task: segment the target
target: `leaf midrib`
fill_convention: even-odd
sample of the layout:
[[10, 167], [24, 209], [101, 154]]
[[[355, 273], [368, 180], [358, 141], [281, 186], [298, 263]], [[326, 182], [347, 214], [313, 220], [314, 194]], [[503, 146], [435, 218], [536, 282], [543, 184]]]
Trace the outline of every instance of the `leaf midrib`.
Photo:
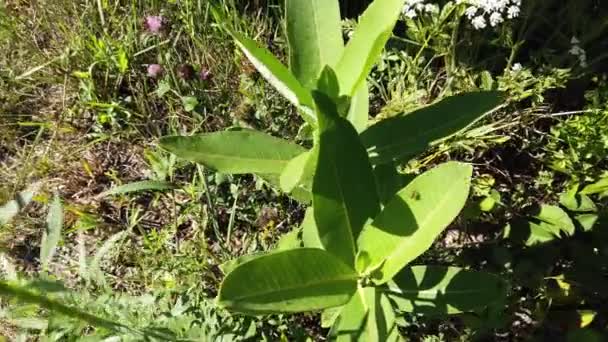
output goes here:
[[[438, 202], [425, 217], [422, 222], [418, 227], [424, 226], [435, 217], [435, 215], [443, 206], [447, 202], [453, 197], [449, 196], [458, 188], [457, 182], [451, 183], [457, 186], [451, 186], [449, 190]], [[405, 237], [404, 241], [397, 246], [392, 253], [388, 254], [383, 260], [379, 262], [378, 266], [385, 260], [389, 260], [397, 255], [399, 255], [402, 251], [400, 247], [405, 244], [408, 244], [410, 239], [406, 238]]]
[[354, 273], [351, 275], [319, 281], [300, 283], [296, 286], [284, 287], [278, 290], [272, 290], [256, 292], [252, 294], [237, 297], [233, 297], [232, 301], [237, 301], [242, 300], [248, 298], [253, 298], [262, 297], [270, 294], [277, 293], [287, 292], [300, 289], [304, 289], [314, 287], [321, 286], [334, 283], [343, 282], [357, 279], [357, 275]]

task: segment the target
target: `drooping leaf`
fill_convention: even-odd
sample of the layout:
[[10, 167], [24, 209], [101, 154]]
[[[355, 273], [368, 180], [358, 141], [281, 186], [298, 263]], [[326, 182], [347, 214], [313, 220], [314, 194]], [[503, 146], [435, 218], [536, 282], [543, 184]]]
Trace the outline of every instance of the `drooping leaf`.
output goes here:
[[323, 67], [328, 65], [333, 67], [338, 61], [344, 48], [344, 42], [342, 36], [341, 21], [338, 1], [334, 0], [286, 0], [285, 5], [286, 24], [290, 55], [290, 69], [304, 87], [313, 88]]
[[304, 247], [314, 248], [318, 248], [322, 249], [324, 248], [319, 236], [319, 232], [316, 226], [314, 215], [314, 211], [312, 207], [310, 207], [306, 210], [304, 218], [301, 224], [302, 234], [302, 238]]
[[449, 162], [440, 165], [418, 176], [388, 202], [380, 214], [369, 224], [365, 226], [358, 240], [359, 250], [368, 254], [371, 261], [367, 271], [373, 271], [372, 278], [378, 284], [383, 284], [389, 280], [406, 265], [423, 253], [430, 247], [435, 239], [456, 217], [464, 206], [469, 193], [472, 169], [470, 165], [457, 162]]
[[350, 107], [347, 116], [348, 121], [352, 124], [359, 133], [363, 132], [367, 128], [369, 115], [369, 92], [367, 82], [363, 82], [352, 98], [350, 102]]
[[262, 76], [266, 80], [282, 95], [290, 102], [300, 109], [304, 119], [311, 124], [315, 122], [313, 107], [313, 102], [310, 93], [278, 59], [269, 51], [254, 41], [237, 32], [226, 28], [226, 29], [234, 38], [238, 47], [239, 47]]
[[403, 312], [430, 315], [442, 315], [473, 311], [484, 308], [498, 302], [504, 296], [506, 287], [503, 281], [492, 274], [466, 270], [454, 267], [434, 266], [413, 266], [405, 268], [396, 275], [393, 281], [389, 282], [385, 290], [389, 297], [396, 305], [399, 311]]
[[304, 148], [294, 143], [253, 130], [241, 130], [210, 133], [190, 136], [173, 136], [165, 137], [160, 140], [160, 145], [165, 149], [181, 158], [194, 162], [200, 163], [219, 172], [229, 174], [257, 173], [266, 174], [280, 174], [291, 159], [304, 152]]
[[395, 322], [395, 316], [388, 298], [375, 287], [366, 287], [364, 288], [359, 288], [349, 302], [345, 305], [330, 332], [330, 336], [331, 340], [340, 342], [369, 341], [397, 341], [399, 337]]
[[146, 191], [159, 191], [170, 190], [178, 188], [175, 184], [165, 181], [158, 181], [149, 180], [145, 181], [141, 181], [129, 183], [119, 186], [113, 188], [98, 195], [100, 197], [110, 196], [135, 192]]
[[400, 115], [380, 121], [362, 132], [361, 138], [370, 155], [373, 165], [395, 161], [401, 161], [413, 157], [427, 149], [432, 142], [452, 135], [462, 130], [493, 109], [500, 105], [502, 98], [502, 93], [493, 91], [473, 92], [449, 97], [429, 106], [413, 112]]
[[310, 189], [311, 183], [316, 161], [315, 156], [315, 151], [307, 151], [290, 160], [283, 170], [280, 177], [281, 190], [287, 193], [291, 193], [298, 185]]
[[357, 276], [354, 270], [329, 253], [321, 249], [299, 248], [294, 250], [272, 252], [240, 264], [227, 275], [221, 286], [218, 297], [219, 304], [233, 311], [251, 314], [310, 311], [328, 308], [345, 304], [356, 290]]
[[61, 238], [61, 232], [63, 224], [63, 208], [59, 196], [55, 195], [49, 207], [46, 223], [46, 228], [43, 234], [40, 247], [40, 260], [43, 270], [47, 270], [50, 262], [55, 252], [55, 250]]
[[528, 225], [530, 232], [529, 236], [526, 241], [526, 245], [530, 246], [541, 243], [548, 242], [560, 237], [561, 232], [568, 236], [574, 235], [575, 230], [575, 226], [568, 214], [562, 209], [557, 206], [549, 205], [542, 205], [538, 213], [530, 218]]
[[24, 208], [30, 203], [33, 197], [36, 193], [40, 187], [41, 183], [33, 183], [25, 190], [17, 194], [16, 198], [8, 202], [0, 207], [0, 226], [8, 223], [14, 217]]
[[359, 23], [352, 37], [348, 43], [337, 65], [336, 70], [340, 84], [341, 94], [350, 96], [352, 97], [364, 81], [382, 52], [386, 43], [392, 34], [393, 28], [403, 7], [403, 0], [376, 0], [372, 2], [359, 19]]
[[379, 210], [379, 202], [372, 169], [365, 151], [359, 140], [357, 132], [350, 123], [338, 115], [335, 106], [327, 96], [318, 92], [313, 92], [318, 110], [319, 137], [317, 162], [313, 180], [313, 204], [315, 221], [321, 241], [326, 250], [338, 256], [347, 264], [353, 265], [356, 252], [355, 242], [365, 222], [376, 215]]

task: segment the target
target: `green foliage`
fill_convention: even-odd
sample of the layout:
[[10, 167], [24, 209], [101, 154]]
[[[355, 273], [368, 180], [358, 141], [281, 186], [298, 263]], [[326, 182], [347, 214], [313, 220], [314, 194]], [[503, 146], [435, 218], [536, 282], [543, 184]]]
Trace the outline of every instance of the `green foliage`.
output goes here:
[[[389, 295], [380, 290], [405, 266], [427, 250], [435, 239], [457, 216], [468, 197], [472, 166], [454, 162], [444, 164], [417, 177], [405, 187], [392, 162], [418, 154], [434, 141], [457, 132], [499, 104], [501, 95], [496, 92], [477, 93], [453, 98], [416, 113], [398, 116], [386, 124], [380, 123], [365, 131], [367, 108], [365, 79], [390, 36], [402, 2], [377, 0], [362, 15], [360, 24], [337, 63], [335, 57], [342, 47], [342, 41], [334, 32], [338, 19], [336, 2], [323, 3], [330, 8], [322, 13], [310, 3], [287, 2], [287, 24], [291, 55], [291, 75], [266, 51], [241, 35], [231, 32], [237, 43], [264, 77], [291, 102], [302, 108], [302, 98], [312, 97], [315, 121], [313, 149], [305, 152], [283, 142], [237, 143], [233, 138], [244, 133], [214, 133], [192, 138], [174, 137], [162, 139], [162, 146], [178, 155], [226, 173], [280, 173], [280, 188], [288, 192], [301, 188], [312, 192], [312, 207], [307, 210], [301, 227], [286, 236], [276, 251], [241, 257], [222, 266], [226, 276], [220, 287], [217, 303], [233, 311], [254, 314], [310, 311], [344, 306], [339, 315], [331, 313], [333, 323], [330, 335], [339, 340], [399, 340], [394, 309]], [[411, 306], [424, 298], [445, 314], [482, 308], [504, 293], [503, 282], [492, 276], [455, 269], [427, 268], [412, 268], [420, 281], [393, 286], [393, 293], [401, 286], [401, 310], [412, 311]], [[480, 302], [462, 303], [462, 291], [480, 294]], [[297, 80], [314, 89], [303, 96]], [[329, 36], [323, 38], [318, 32], [319, 28], [329, 28]], [[420, 278], [426, 275], [433, 278], [431, 288]], [[260, 133], [246, 132], [258, 139], [271, 139]], [[210, 136], [217, 138], [212, 144], [200, 143]], [[289, 147], [289, 153], [275, 153], [282, 149], [276, 145]], [[304, 249], [295, 239], [301, 232]], [[371, 161], [375, 159], [379, 167], [375, 173]], [[380, 197], [388, 203], [381, 211]], [[426, 298], [427, 289], [436, 294]], [[383, 150], [379, 160], [377, 150]], [[399, 141], [405, 135], [409, 140]]]
[[223, 173], [245, 173], [280, 174], [290, 160], [305, 150], [297, 145], [284, 140], [267, 135], [260, 132], [249, 130], [239, 130], [202, 134], [188, 137], [174, 136], [161, 139], [161, 146], [171, 152], [184, 159], [200, 163]]
[[340, 23], [340, 15], [338, 3], [334, 1], [315, 0], [311, 1], [285, 0], [286, 22], [290, 51], [290, 69], [303, 86], [311, 89], [315, 87], [319, 76], [323, 68], [328, 65], [334, 69], [342, 54], [344, 45]]
[[324, 247], [337, 255], [345, 262], [350, 265], [354, 265], [356, 250], [356, 242], [363, 226], [367, 220], [374, 217], [379, 210], [379, 203], [371, 166], [366, 154], [352, 125], [338, 116], [335, 105], [325, 96], [321, 93], [314, 93], [318, 111], [319, 134], [318, 153], [312, 188], [314, 216], [319, 237]]
[[366, 268], [360, 271], [366, 274], [370, 274], [373, 281], [378, 284], [385, 283], [394, 277], [402, 268], [428, 249], [437, 236], [450, 224], [462, 209], [468, 197], [472, 172], [472, 166], [465, 164], [450, 162], [441, 165], [417, 177], [404, 188], [397, 193], [385, 206], [380, 214], [369, 224], [365, 225], [359, 237], [358, 244], [360, 256], [364, 256], [368, 259]]
[[418, 155], [430, 146], [433, 142], [450, 136], [460, 131], [485, 114], [494, 109], [501, 103], [502, 93], [489, 91], [491, 92], [474, 92], [450, 97], [431, 106], [409, 113], [401, 114], [381, 121], [370, 127], [361, 134], [361, 138], [371, 157], [373, 164], [379, 164], [388, 163], [392, 161], [403, 161]]
[[246, 261], [230, 271], [223, 282], [218, 297], [218, 303], [229, 309], [240, 312], [255, 314], [278, 312], [294, 312], [318, 310], [345, 304], [356, 289], [356, 272], [331, 254], [321, 249], [298, 248], [290, 250], [270, 253]]
[[413, 266], [402, 269], [387, 286], [384, 291], [395, 304], [399, 311], [404, 312], [433, 315], [452, 314], [475, 311], [488, 306], [493, 302], [501, 299], [505, 292], [504, 283], [501, 279], [491, 274], [472, 271], [454, 267], [432, 266]]

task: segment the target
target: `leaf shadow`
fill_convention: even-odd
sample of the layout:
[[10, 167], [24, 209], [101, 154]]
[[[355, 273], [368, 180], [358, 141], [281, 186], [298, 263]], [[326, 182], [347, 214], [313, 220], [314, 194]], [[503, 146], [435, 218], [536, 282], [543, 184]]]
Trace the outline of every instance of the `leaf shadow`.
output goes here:
[[392, 293], [391, 300], [403, 311], [414, 314], [433, 315], [446, 315], [463, 312], [472, 312], [497, 302], [506, 292], [505, 283], [499, 278], [485, 274], [483, 280], [485, 285], [483, 289], [479, 288], [480, 273], [461, 270], [456, 273], [450, 274], [450, 268], [446, 266], [427, 266], [422, 277], [415, 275], [412, 268], [408, 267], [404, 268], [394, 279], [399, 289], [399, 294]]

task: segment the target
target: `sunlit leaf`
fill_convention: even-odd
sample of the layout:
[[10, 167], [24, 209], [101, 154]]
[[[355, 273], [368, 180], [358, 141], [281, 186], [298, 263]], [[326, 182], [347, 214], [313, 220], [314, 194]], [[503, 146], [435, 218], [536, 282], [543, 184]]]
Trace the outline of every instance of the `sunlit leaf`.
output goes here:
[[219, 304], [233, 311], [251, 314], [257, 314], [283, 312], [295, 312], [319, 310], [345, 304], [356, 290], [357, 276], [354, 270], [329, 253], [320, 249], [300, 248], [292, 250], [273, 252], [261, 256], [240, 264], [227, 275], [221, 286], [218, 297]]
[[361, 138], [370, 155], [373, 165], [397, 161], [402, 161], [413, 157], [427, 149], [433, 142], [450, 136], [462, 130], [493, 109], [500, 105], [502, 101], [502, 93], [491, 91], [489, 92], [475, 92], [449, 97], [432, 105], [410, 113], [403, 114], [380, 121], [362, 132]]
[[352, 97], [363, 83], [383, 50], [386, 43], [392, 34], [393, 28], [400, 14], [403, 7], [403, 0], [376, 0], [372, 2], [359, 19], [359, 23], [351, 39], [347, 44], [342, 56], [336, 68], [336, 72], [340, 83], [341, 94], [350, 96]]
[[320, 239], [326, 250], [338, 256], [347, 264], [354, 265], [354, 259], [356, 252], [355, 242], [365, 222], [376, 215], [379, 210], [379, 202], [372, 169], [365, 151], [361, 144], [356, 131], [350, 123], [338, 115], [335, 105], [323, 93], [315, 92], [314, 95], [318, 110], [319, 139], [317, 163], [313, 181], [313, 200], [314, 216]]
[[306, 150], [294, 143], [253, 130], [239, 130], [218, 132], [188, 136], [171, 136], [162, 138], [159, 143], [163, 148], [186, 160], [199, 163], [223, 173], [230, 174], [256, 173], [267, 174], [280, 174], [290, 160]]
[[399, 337], [395, 321], [395, 316], [391, 304], [386, 296], [376, 288], [372, 287], [367, 287], [363, 288], [359, 288], [349, 302], [345, 305], [330, 332], [330, 339], [341, 342], [368, 341], [397, 341]]
[[282, 95], [290, 102], [299, 108], [305, 120], [310, 123], [314, 123], [316, 120], [313, 109], [313, 102], [310, 93], [276, 57], [269, 51], [253, 40], [249, 39], [239, 33], [226, 28], [226, 29], [234, 38], [238, 46], [256, 68], [261, 75]]
[[374, 270], [372, 277], [376, 283], [381, 284], [389, 280], [402, 268], [427, 250], [442, 231], [452, 222], [462, 209], [468, 197], [472, 170], [471, 165], [455, 162], [448, 162], [422, 174], [409, 183], [406, 187], [397, 193], [386, 205], [380, 214], [371, 223], [366, 225], [360, 235], [358, 241], [359, 250], [368, 254], [370, 258], [370, 264], [368, 271]]
[[285, 10], [287, 33], [290, 50], [290, 69], [304, 87], [313, 88], [322, 69], [327, 65], [334, 67], [340, 58], [344, 47], [344, 42], [342, 37], [341, 22], [338, 1], [334, 0], [285, 0]]

